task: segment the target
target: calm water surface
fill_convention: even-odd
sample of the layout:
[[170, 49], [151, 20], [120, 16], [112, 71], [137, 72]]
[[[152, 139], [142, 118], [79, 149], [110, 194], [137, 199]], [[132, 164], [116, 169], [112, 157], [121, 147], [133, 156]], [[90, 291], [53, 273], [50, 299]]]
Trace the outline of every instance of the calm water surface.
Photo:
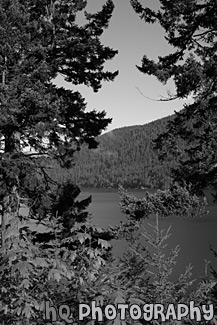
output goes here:
[[[214, 205], [210, 196], [208, 196], [208, 206], [209, 214], [201, 218], [177, 218], [173, 217], [160, 219], [159, 224], [161, 229], [166, 229], [171, 225], [171, 236], [168, 240], [167, 253], [172, 248], [179, 244], [180, 250], [179, 257], [172, 276], [174, 280], [179, 275], [184, 272], [186, 266], [190, 263], [194, 266], [193, 271], [193, 275], [195, 278], [199, 278], [204, 275], [205, 265], [205, 260], [210, 261], [216, 271], [217, 269], [217, 259], [210, 250], [210, 244], [217, 252], [217, 205]], [[120, 221], [126, 221], [125, 215], [121, 213], [119, 206], [120, 199], [117, 190], [83, 189], [78, 199], [82, 199], [92, 194], [92, 202], [88, 209], [93, 216], [93, 223], [101, 227], [105, 228], [109, 225], [113, 226], [119, 224]], [[119, 255], [124, 251], [125, 246], [122, 241], [114, 241], [114, 251]], [[150, 219], [144, 222], [147, 229], [150, 229], [149, 223], [154, 224], [156, 219]], [[144, 195], [144, 191], [132, 191], [137, 197], [142, 198]]]

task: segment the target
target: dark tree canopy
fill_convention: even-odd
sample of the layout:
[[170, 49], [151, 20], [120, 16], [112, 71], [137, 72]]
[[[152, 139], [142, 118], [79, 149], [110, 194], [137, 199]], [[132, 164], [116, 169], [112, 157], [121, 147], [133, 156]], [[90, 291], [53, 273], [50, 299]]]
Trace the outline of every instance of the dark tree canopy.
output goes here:
[[[75, 200], [81, 191], [75, 185], [65, 182], [55, 183], [49, 175], [49, 170], [54, 168], [54, 161], [63, 168], [68, 168], [74, 164], [74, 153], [79, 150], [82, 144], [86, 143], [90, 149], [97, 147], [96, 137], [107, 127], [112, 119], [106, 117], [106, 112], [93, 110], [86, 113], [86, 101], [78, 91], [65, 89], [56, 85], [53, 80], [60, 75], [72, 85], [82, 84], [92, 88], [94, 92], [98, 91], [104, 81], [113, 81], [119, 71], [111, 72], [104, 69], [105, 61], [112, 59], [116, 55], [117, 51], [103, 45], [100, 38], [103, 32], [108, 26], [114, 7], [113, 2], [109, 0], [103, 5], [101, 10], [93, 14], [85, 13], [86, 21], [82, 26], [76, 21], [77, 14], [86, 8], [86, 1], [68, 0], [1, 0], [0, 5], [0, 154], [0, 202], [2, 206], [2, 223], [1, 228], [2, 240], [13, 211], [17, 215], [22, 198], [27, 202], [32, 216], [41, 219], [61, 212], [60, 221], [64, 223], [63, 216], [74, 218], [74, 212], [79, 204], [79, 210], [83, 216], [76, 218], [82, 221], [89, 215], [84, 212], [90, 199], [79, 203]], [[69, 197], [70, 204], [64, 205], [59, 194], [60, 189], [64, 193], [64, 186], [70, 190]]]
[[[88, 292], [109, 255], [110, 245], [107, 241], [115, 237], [112, 233], [90, 224], [90, 215], [86, 209], [92, 197], [79, 201], [77, 198], [81, 190], [70, 180], [58, 183], [53, 181], [48, 172], [56, 164], [60, 164], [62, 168], [72, 166], [74, 154], [84, 142], [91, 148], [97, 147], [96, 137], [103, 131], [112, 120], [106, 117], [105, 111], [95, 111], [85, 112], [86, 106], [85, 100], [78, 91], [65, 89], [55, 85], [54, 80], [59, 74], [72, 85], [82, 84], [91, 87], [96, 93], [104, 81], [113, 81], [118, 72], [104, 71], [104, 63], [114, 57], [118, 52], [101, 44], [100, 37], [109, 23], [114, 6], [111, 0], [107, 1], [100, 11], [94, 14], [86, 14], [86, 22], [82, 27], [77, 23], [76, 16], [78, 12], [85, 9], [87, 1], [81, 0], [0, 0], [0, 203], [1, 207], [0, 224], [0, 321], [6, 325], [17, 324], [41, 324], [47, 321], [43, 317], [43, 300], [48, 299], [57, 305], [64, 303], [70, 298], [71, 305], [76, 306], [82, 297], [82, 287]], [[20, 208], [23, 201], [27, 202], [29, 213], [25, 213]], [[83, 300], [92, 301], [89, 296]]]
[[199, 194], [206, 187], [210, 185], [217, 188], [217, 101], [216, 90], [217, 92], [217, 57], [216, 53], [217, 45], [217, 10], [216, 1], [212, 0], [204, 1], [195, 0], [189, 1], [180, 0], [176, 1], [160, 0], [160, 9], [157, 11], [142, 6], [140, 2], [136, 0], [131, 0], [131, 4], [136, 13], [147, 23], [159, 23], [165, 31], [167, 42], [174, 47], [174, 51], [166, 56], [158, 58], [158, 62], [151, 60], [144, 55], [141, 66], [137, 67], [141, 72], [147, 74], [155, 76], [160, 82], [165, 83], [172, 77], [175, 85], [176, 93], [169, 100], [177, 98], [186, 98], [192, 95], [193, 103], [184, 106], [183, 110], [176, 114], [175, 120], [168, 123], [167, 131], [156, 139], [155, 144], [156, 148], [160, 150], [160, 157], [166, 159], [175, 159], [179, 166], [173, 170], [173, 175], [175, 180], [181, 183], [192, 183], [192, 189]]
[[106, 117], [105, 111], [95, 111], [85, 112], [86, 105], [85, 100], [78, 91], [69, 90], [56, 86], [52, 81], [59, 75], [63, 76], [64, 80], [74, 85], [83, 84], [92, 88], [95, 93], [100, 89], [103, 81], [113, 81], [118, 72], [104, 71], [104, 63], [114, 57], [118, 52], [101, 43], [100, 37], [109, 23], [114, 7], [112, 1], [108, 0], [99, 12], [92, 14], [86, 13], [86, 22], [83, 26], [79, 26], [76, 21], [76, 14], [85, 8], [86, 1], [78, 1], [26, 0], [1, 0], [0, 5], [0, 94], [0, 146], [1, 150], [0, 161], [0, 172], [4, 181], [7, 180], [7, 186], [21, 185], [23, 179], [32, 172], [40, 171], [45, 176], [45, 170], [38, 156], [50, 157], [57, 160], [64, 166], [70, 166], [75, 151], [79, 150], [82, 143], [87, 143], [90, 148], [94, 148], [98, 145], [95, 139], [107, 126], [112, 120]]
[[[40, 152], [55, 151], [61, 154], [67, 149], [85, 140], [94, 146], [93, 138], [101, 132], [107, 125], [110, 119], [105, 119], [105, 112], [98, 113], [94, 111], [90, 113], [84, 113], [86, 104], [80, 93], [59, 88], [53, 85], [52, 80], [60, 73], [65, 80], [74, 84], [84, 84], [92, 87], [95, 92], [100, 88], [102, 80], [113, 80], [117, 72], [112, 73], [103, 71], [103, 65], [105, 61], [114, 57], [117, 52], [101, 44], [99, 37], [107, 26], [113, 10], [113, 3], [109, 0], [100, 12], [92, 15], [87, 14], [87, 24], [79, 28], [75, 21], [76, 13], [85, 6], [85, 2], [67, 1], [1, 1], [0, 8], [0, 17], [1, 25], [0, 34], [1, 42], [0, 51], [2, 83], [1, 88], [1, 112], [0, 129], [5, 145], [5, 152], [13, 152], [17, 141], [20, 149], [30, 146]], [[15, 132], [19, 132], [19, 137], [15, 137]], [[46, 138], [47, 144], [42, 140]]]

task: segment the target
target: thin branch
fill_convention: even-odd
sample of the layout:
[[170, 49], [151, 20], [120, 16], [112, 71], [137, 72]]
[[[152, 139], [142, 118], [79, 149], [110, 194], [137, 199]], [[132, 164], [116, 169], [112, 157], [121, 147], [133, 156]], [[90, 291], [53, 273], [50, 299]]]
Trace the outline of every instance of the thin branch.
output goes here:
[[28, 153], [23, 152], [23, 155], [26, 156], [30, 157], [33, 156], [39, 156], [37, 157], [42, 156], [50, 156], [46, 153], [30, 153], [26, 152]]
[[42, 174], [43, 172], [43, 174], [44, 177], [47, 187], [49, 182], [53, 184], [58, 185], [58, 182], [54, 180], [46, 173], [45, 168], [41, 166], [41, 169], [40, 167]]
[[201, 48], [203, 49], [206, 48], [197, 41], [197, 40], [193, 39], [191, 40]]
[[145, 98], [153, 101], [157, 101], [160, 102], [158, 101], [164, 102], [171, 101], [179, 98], [178, 97], [177, 95], [172, 96], [169, 98], [168, 98], [161, 96], [162, 97], [161, 99], [157, 99], [151, 98], [147, 96], [144, 95], [138, 87], [136, 87], [136, 88], [141, 95]]
[[193, 37], [200, 37], [206, 35], [206, 34], [216, 32], [216, 29], [210, 29], [212, 30], [208, 30], [200, 33], [192, 36]]

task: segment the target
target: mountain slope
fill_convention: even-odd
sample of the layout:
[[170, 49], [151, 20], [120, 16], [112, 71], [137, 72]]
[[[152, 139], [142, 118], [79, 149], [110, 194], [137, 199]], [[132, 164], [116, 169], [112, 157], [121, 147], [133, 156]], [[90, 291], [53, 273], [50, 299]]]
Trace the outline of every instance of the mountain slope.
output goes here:
[[69, 171], [71, 177], [78, 185], [85, 187], [116, 187], [121, 184], [127, 187], [136, 188], [146, 187], [149, 188], [162, 188], [169, 182], [169, 168], [168, 164], [163, 164], [159, 162], [156, 154], [151, 147], [151, 142], [157, 135], [165, 130], [167, 122], [174, 117], [170, 116], [141, 126], [133, 126], [116, 129], [103, 135], [98, 138], [99, 144], [98, 148], [93, 150], [89, 150], [85, 147], [75, 156], [76, 164], [74, 168]]

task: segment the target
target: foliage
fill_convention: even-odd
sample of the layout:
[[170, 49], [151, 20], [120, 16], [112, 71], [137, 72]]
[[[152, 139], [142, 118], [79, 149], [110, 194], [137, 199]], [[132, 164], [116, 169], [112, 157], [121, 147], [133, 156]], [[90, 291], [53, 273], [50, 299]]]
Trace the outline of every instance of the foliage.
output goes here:
[[[0, 133], [1, 231], [0, 264], [1, 281], [0, 288], [0, 322], [5, 325], [10, 324], [43, 324], [43, 301], [48, 300], [56, 306], [70, 298], [74, 307], [81, 301], [88, 299], [92, 284], [95, 280], [101, 266], [109, 256], [110, 244], [106, 241], [113, 237], [109, 232], [93, 226], [89, 221], [89, 215], [86, 210], [91, 198], [80, 201], [76, 200], [81, 190], [71, 182], [57, 182], [48, 175], [51, 160], [68, 169], [73, 163], [74, 154], [84, 142], [91, 148], [97, 148], [96, 138], [112, 120], [106, 117], [105, 111], [94, 111], [85, 112], [86, 106], [85, 100], [78, 91], [64, 89], [55, 85], [54, 80], [60, 73], [65, 80], [73, 85], [81, 84], [92, 87], [94, 93], [98, 91], [103, 81], [113, 81], [118, 72], [104, 71], [104, 64], [118, 53], [101, 43], [100, 36], [108, 26], [114, 7], [113, 2], [108, 0], [99, 12], [92, 14], [85, 13], [86, 21], [82, 27], [77, 22], [77, 14], [86, 7], [86, 1], [42, 1], [2, 0], [0, 4], [0, 73], [1, 77], [0, 94]], [[20, 208], [24, 201], [27, 205], [28, 216], [22, 215]]]
[[[217, 162], [216, 157], [216, 89], [217, 85], [216, 80], [216, 24], [217, 10], [215, 1], [210, 0], [205, 2], [197, 0], [191, 1], [160, 1], [160, 9], [156, 11], [150, 9], [142, 6], [138, 0], [131, 0], [132, 6], [141, 19], [148, 23], [159, 23], [165, 32], [167, 42], [175, 49], [171, 53], [163, 57], [159, 57], [157, 62], [152, 61], [144, 55], [141, 66], [137, 68], [143, 73], [150, 75], [154, 75], [160, 82], [165, 83], [171, 78], [173, 79], [175, 86], [176, 93], [168, 99], [183, 98], [192, 97], [193, 103], [185, 105], [182, 111], [176, 114], [174, 120], [169, 122], [167, 130], [158, 137], [155, 142], [156, 149], [159, 149], [161, 158], [168, 159], [171, 157], [177, 161], [178, 165], [172, 172], [173, 178], [181, 184], [185, 183], [192, 184], [192, 189], [193, 193], [201, 194], [204, 188], [211, 186], [216, 189]], [[180, 146], [180, 143], [185, 145]]]
[[175, 164], [172, 162], [162, 164], [158, 159], [156, 153], [153, 151], [151, 141], [160, 133], [164, 132], [168, 120], [172, 119], [172, 116], [140, 126], [136, 126], [126, 127], [114, 130], [102, 135], [97, 138], [99, 145], [97, 149], [92, 150], [88, 150], [87, 146], [82, 146], [80, 151], [75, 154], [75, 167], [64, 171], [56, 166], [48, 171], [52, 178], [65, 180], [69, 178], [73, 179], [79, 186], [86, 187], [95, 187], [104, 188], [113, 187], [117, 188], [121, 183], [124, 187], [133, 188], [163, 188], [170, 183], [169, 171], [171, 166]]
[[155, 303], [178, 303], [185, 300], [187, 296], [187, 289], [192, 285], [193, 281], [190, 280], [192, 267], [190, 265], [186, 267], [185, 273], [180, 275], [176, 281], [171, 281], [171, 276], [178, 256], [179, 250], [178, 246], [168, 251], [166, 242], [170, 236], [170, 227], [166, 231], [159, 228], [159, 218], [156, 213], [156, 225], [149, 224], [150, 230], [149, 232], [143, 224], [140, 224], [140, 235], [130, 248], [134, 255], [146, 265], [146, 271], [150, 278], [149, 288], [148, 297], [144, 297], [143, 299]]
[[[50, 301], [52, 305], [58, 306], [69, 301], [74, 309], [78, 309], [78, 302], [87, 299], [88, 288], [95, 280], [101, 266], [105, 264], [104, 256], [110, 245], [108, 242], [94, 238], [94, 233], [103, 233], [103, 230], [91, 226], [88, 222], [82, 223], [76, 223], [71, 227], [69, 236], [65, 236], [61, 229], [61, 225], [58, 220], [48, 218], [40, 223], [37, 220], [28, 218], [18, 218], [16, 215], [10, 222], [6, 234], [5, 247], [1, 248], [1, 284], [0, 288], [1, 296], [1, 310], [0, 314], [1, 320], [5, 324], [26, 324], [26, 322], [33, 324], [39, 324], [43, 321], [44, 305], [45, 300]], [[53, 238], [48, 243], [47, 247], [43, 246], [45, 242], [34, 244], [34, 238], [36, 234], [53, 234]]]
[[[200, 281], [195, 289], [191, 288], [194, 281], [191, 274], [192, 266], [190, 265], [186, 266], [185, 272], [175, 279], [173, 275], [173, 269], [177, 262], [180, 248], [178, 246], [169, 250], [167, 246], [167, 241], [171, 235], [170, 231], [170, 227], [166, 230], [160, 229], [159, 223], [160, 217], [165, 217], [171, 214], [186, 216], [192, 216], [192, 212], [183, 215], [187, 210], [192, 211], [192, 208], [197, 206], [198, 210], [196, 214], [203, 213], [204, 203], [200, 202], [196, 196], [192, 197], [188, 191], [179, 186], [173, 189], [160, 191], [152, 196], [147, 193], [143, 199], [139, 199], [120, 187], [121, 209], [127, 216], [127, 222], [116, 228], [118, 235], [118, 239], [123, 238], [127, 240], [129, 244], [129, 250], [124, 255], [122, 259], [126, 275], [129, 269], [132, 275], [131, 282], [127, 282], [127, 289], [122, 292], [130, 292], [131, 297], [139, 298], [136, 303], [140, 304], [149, 303], [161, 303], [166, 306], [171, 303], [178, 304], [194, 301], [196, 305], [207, 304], [213, 303], [216, 308], [216, 274], [210, 277], [206, 274]], [[150, 231], [147, 230], [147, 224], [144, 220], [154, 215], [157, 223], [149, 223]], [[180, 324], [198, 324], [186, 317]], [[152, 320], [149, 324], [161, 324], [161, 322]], [[215, 324], [216, 315], [211, 323]], [[199, 324], [203, 324], [207, 323], [203, 320]], [[167, 324], [174, 323], [174, 321], [168, 321]], [[143, 324], [142, 320], [139, 320], [139, 324]]]
[[147, 218], [151, 215], [156, 213], [161, 217], [177, 216], [182, 217], [186, 217], [190, 216], [193, 217], [197, 216], [201, 216], [205, 214], [205, 207], [207, 203], [203, 201], [195, 195], [193, 197], [189, 192], [188, 188], [184, 188], [176, 184], [165, 190], [158, 190], [153, 194], [146, 192], [145, 196], [141, 199], [136, 198], [133, 194], [130, 194], [120, 186], [119, 191], [121, 199], [120, 205], [121, 211], [128, 215], [135, 220], [139, 220], [143, 218]]
[[[61, 304], [69, 304], [74, 312], [72, 320], [78, 322], [78, 303], [89, 303], [95, 299], [100, 305], [124, 303], [131, 303], [143, 304], [147, 298], [154, 303], [182, 302], [190, 283], [190, 268], [173, 283], [169, 278], [178, 253], [178, 248], [173, 249], [168, 257], [164, 256], [164, 243], [170, 233], [161, 231], [157, 222], [153, 234], [143, 230], [143, 235], [152, 247], [144, 246], [139, 237], [138, 228], [142, 228], [142, 218], [152, 214], [167, 216], [171, 214], [192, 215], [204, 212], [204, 206], [197, 197], [189, 195], [188, 187], [182, 188], [177, 185], [165, 191], [159, 191], [154, 195], [147, 194], [143, 200], [139, 200], [121, 190], [122, 210], [128, 214], [128, 223], [106, 230], [94, 226], [86, 209], [92, 198], [77, 201], [80, 189], [66, 179], [58, 184], [47, 171], [53, 168], [54, 160], [63, 167], [69, 167], [73, 161], [74, 154], [84, 142], [91, 148], [97, 147], [96, 138], [111, 120], [105, 118], [105, 112], [85, 112], [86, 103], [79, 93], [54, 86], [53, 80], [60, 72], [69, 83], [90, 85], [95, 92], [99, 89], [103, 80], [113, 80], [117, 73], [103, 72], [103, 66], [106, 60], [113, 58], [117, 52], [101, 44], [100, 37], [104, 29], [108, 27], [114, 4], [109, 0], [97, 14], [85, 14], [87, 22], [83, 27], [76, 24], [76, 14], [86, 6], [86, 1], [42, 1], [2, 0], [0, 4], [0, 68], [2, 79], [0, 94], [1, 113], [0, 118], [1, 150], [0, 162], [2, 213], [0, 259], [0, 322], [5, 325], [44, 324], [43, 316], [45, 299], [57, 307]], [[120, 260], [112, 256], [110, 240], [114, 238], [126, 238], [132, 246], [130, 252]], [[192, 297], [200, 303], [202, 298], [212, 301], [211, 290], [216, 283], [203, 282]], [[132, 324], [128, 316], [125, 322], [118, 318], [110, 322], [104, 321], [109, 325], [119, 325]], [[20, 211], [21, 201], [25, 198], [30, 212], [25, 217]], [[63, 325], [64, 321], [59, 320], [54, 323]], [[94, 324], [87, 319], [83, 324]], [[31, 152], [27, 154], [26, 150], [31, 148]]]
[[[158, 12], [147, 7], [143, 7], [139, 0], [131, 0], [131, 5], [140, 18], [147, 23], [159, 23], [164, 31], [166, 40], [173, 48], [170, 54], [163, 57], [158, 57], [157, 63], [144, 55], [141, 66], [137, 66], [140, 72], [155, 76], [163, 85], [170, 79], [174, 80], [175, 90], [175, 95], [169, 96], [167, 100], [173, 100], [179, 98], [192, 98], [192, 103], [186, 104], [180, 112], [175, 112], [175, 118], [168, 123], [166, 131], [159, 135], [153, 143], [161, 160], [171, 160], [176, 162], [171, 171], [172, 178], [182, 186], [188, 184], [192, 194], [202, 195], [205, 188], [210, 187], [216, 191], [217, 178], [216, 133], [217, 129], [216, 116], [216, 58], [216, 23], [217, 11], [216, 2], [211, 0], [205, 1], [194, 0], [190, 1], [168, 1], [160, 0], [160, 7]], [[210, 294], [206, 293], [212, 289], [212, 301], [216, 294], [216, 285], [205, 280], [201, 283], [196, 294], [197, 298], [209, 300]], [[213, 274], [216, 281], [216, 273], [213, 269]], [[217, 323], [215, 318], [212, 323]]]
[[[127, 225], [128, 229], [131, 233], [129, 247], [118, 263], [113, 263], [112, 267], [107, 266], [106, 273], [109, 277], [105, 277], [104, 286], [102, 284], [101, 304], [104, 305], [109, 303], [115, 305], [121, 303], [130, 305], [135, 304], [142, 307], [145, 304], [155, 304], [160, 303], [166, 306], [173, 303], [175, 305], [182, 303], [186, 304], [193, 299], [196, 304], [211, 302], [211, 291], [216, 282], [207, 281], [205, 285], [201, 283], [195, 291], [191, 288], [194, 281], [191, 274], [192, 266], [188, 264], [183, 274], [181, 274], [174, 279], [173, 269], [177, 262], [179, 251], [178, 246], [169, 250], [166, 243], [170, 235], [170, 228], [165, 231], [160, 229], [157, 214], [156, 216], [156, 224], [149, 224], [149, 231], [140, 220], [133, 223], [130, 228], [128, 223]], [[117, 317], [116, 324], [132, 324], [135, 320], [131, 319], [127, 311], [126, 318], [123, 322]], [[129, 240], [129, 236], [125, 236], [123, 229], [126, 225], [122, 224], [119, 229], [125, 239]], [[161, 324], [161, 320], [150, 320], [148, 324]], [[136, 319], [137, 324], [146, 324], [143, 318]], [[180, 324], [191, 323], [187, 316]], [[164, 324], [174, 324], [175, 320], [169, 320]], [[202, 322], [198, 324], [206, 324]]]
[[[147, 303], [161, 303], [165, 304], [172, 303], [182, 303], [187, 301], [187, 291], [191, 286], [193, 282], [191, 279], [191, 266], [187, 267], [184, 273], [180, 275], [176, 281], [171, 281], [170, 277], [178, 255], [178, 246], [165, 256], [165, 242], [169, 236], [169, 231], [165, 232], [159, 228], [158, 222], [149, 232], [142, 227], [142, 223], [137, 221], [130, 229], [134, 241], [130, 242], [130, 248], [119, 261], [113, 258], [101, 268], [97, 281], [92, 284], [93, 299], [96, 301], [97, 305], [103, 308], [108, 304], [112, 304], [116, 306], [119, 304], [136, 304], [141, 306]], [[119, 316], [113, 321], [109, 321], [103, 318], [103, 322], [107, 324], [131, 324], [136, 321], [131, 319], [128, 312], [126, 312], [126, 320], [120, 320]], [[118, 238], [123, 229], [124, 225], [119, 225], [119, 231]], [[144, 319], [138, 319], [137, 324], [144, 324]], [[95, 324], [98, 322], [88, 318], [89, 322]], [[149, 324], [159, 324], [161, 323], [153, 320]], [[141, 241], [143, 235], [147, 239], [145, 243]], [[136, 231], [139, 227], [140, 230], [139, 237]], [[99, 294], [97, 290], [99, 285], [101, 289]], [[129, 239], [124, 234], [123, 238]]]
[[[96, 137], [101, 133], [112, 120], [105, 117], [105, 111], [98, 112], [94, 111], [85, 112], [86, 104], [84, 99], [78, 91], [64, 89], [55, 85], [54, 80], [60, 73], [66, 82], [67, 81], [75, 85], [82, 84], [92, 87], [96, 93], [104, 80], [113, 81], [118, 72], [111, 73], [103, 70], [104, 63], [114, 57], [117, 51], [101, 44], [100, 37], [110, 20], [114, 6], [110, 0], [103, 6], [102, 10], [94, 14], [86, 14], [86, 22], [83, 26], [79, 26], [76, 21], [77, 13], [85, 8], [87, 2], [65, 1], [25, 1], [12, 0], [0, 2], [0, 37], [1, 41], [0, 52], [0, 73], [2, 77], [2, 82], [0, 88], [0, 102], [1, 106], [0, 123], [1, 148], [0, 163], [0, 169], [2, 184], [6, 192], [10, 192], [14, 185], [27, 196], [26, 184], [31, 182], [32, 178], [37, 180], [44, 179], [39, 189], [45, 193], [50, 182], [44, 160], [37, 157], [49, 157], [56, 160], [61, 166], [68, 167], [73, 163], [73, 155], [80, 147], [82, 143], [87, 143], [89, 148], [97, 147]], [[38, 196], [36, 190], [34, 200]]]

